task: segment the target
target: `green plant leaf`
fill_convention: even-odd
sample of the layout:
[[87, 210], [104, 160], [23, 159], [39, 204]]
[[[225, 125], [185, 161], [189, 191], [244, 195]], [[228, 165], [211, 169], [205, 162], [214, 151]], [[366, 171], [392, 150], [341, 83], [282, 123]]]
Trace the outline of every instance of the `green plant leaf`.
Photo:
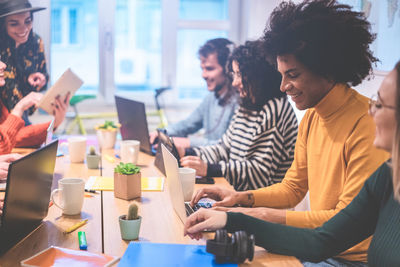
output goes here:
[[98, 128], [100, 129], [104, 129], [117, 128], [117, 126], [113, 123], [115, 122], [111, 121], [106, 120], [104, 124], [99, 126]]
[[134, 164], [130, 163], [126, 163], [120, 162], [120, 164], [115, 167], [114, 172], [119, 173], [125, 175], [129, 175], [136, 174], [140, 172], [140, 167], [139, 167]]

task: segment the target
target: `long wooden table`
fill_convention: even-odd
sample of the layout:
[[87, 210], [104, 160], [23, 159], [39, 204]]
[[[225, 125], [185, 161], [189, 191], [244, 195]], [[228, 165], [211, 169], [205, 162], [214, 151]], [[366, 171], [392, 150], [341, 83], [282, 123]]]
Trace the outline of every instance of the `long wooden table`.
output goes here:
[[[202, 240], [198, 241], [183, 236], [183, 224], [172, 207], [168, 191], [168, 181], [166, 178], [163, 192], [142, 192], [142, 197], [139, 201], [140, 205], [140, 214], [142, 217], [142, 223], [139, 236], [139, 240], [133, 242], [139, 242], [143, 241], [147, 242], [164, 243], [194, 244], [205, 245], [206, 239], [214, 237], [212, 233], [207, 235]], [[129, 242], [121, 239], [119, 228], [118, 217], [126, 213], [130, 202], [115, 198], [113, 192], [103, 192], [104, 232], [104, 251], [106, 254], [122, 256], [127, 247]], [[257, 247], [254, 260], [251, 262], [246, 262], [240, 266], [303, 266], [295, 257], [284, 256], [265, 252], [263, 248]], [[160, 174], [153, 164], [154, 158], [144, 153], [140, 153], [138, 165], [142, 167], [142, 176], [160, 176]], [[113, 176], [113, 167], [118, 163], [111, 163], [103, 157], [103, 176]], [[227, 181], [223, 178], [215, 178], [217, 186], [231, 187]], [[111, 157], [115, 154], [113, 150], [103, 152]], [[195, 184], [195, 190], [205, 186], [211, 186]]]
[[[95, 194], [88, 194], [92, 197], [86, 197], [81, 215], [71, 216], [62, 215], [61, 210], [54, 206], [49, 208], [49, 212], [42, 225], [26, 238], [0, 257], [0, 266], [20, 266], [20, 261], [33, 255], [53, 245], [67, 248], [78, 249], [77, 231], [70, 234], [62, 234], [65, 229], [83, 219], [89, 219], [88, 223], [78, 230], [87, 232], [88, 251], [107, 254], [121, 257], [128, 246], [129, 242], [122, 240], [120, 234], [118, 218], [121, 214], [126, 214], [128, 206], [130, 202], [115, 198], [112, 191], [105, 191]], [[168, 182], [166, 178], [163, 192], [142, 192], [142, 198], [137, 200], [140, 204], [140, 214], [142, 218], [139, 240], [133, 242], [143, 242], [193, 244], [205, 244], [205, 239], [198, 241], [183, 236], [183, 225], [173, 209], [168, 193]], [[85, 164], [70, 164], [68, 156], [57, 158], [54, 183], [62, 177], [78, 177], [86, 180], [93, 175], [113, 176], [113, 170], [118, 161], [114, 156], [114, 150], [103, 151], [102, 164], [102, 170], [88, 170]], [[240, 266], [302, 266], [296, 258], [268, 253], [264, 249], [257, 247], [254, 260], [243, 264]], [[138, 165], [142, 167], [142, 176], [159, 176], [160, 174], [153, 164], [154, 158], [144, 153], [140, 153]], [[231, 186], [222, 178], [216, 178], [216, 184], [222, 186]], [[104, 155], [112, 156], [116, 161], [111, 163]], [[206, 238], [211, 238], [212, 234], [207, 234]], [[204, 185], [195, 185], [197, 189]]]

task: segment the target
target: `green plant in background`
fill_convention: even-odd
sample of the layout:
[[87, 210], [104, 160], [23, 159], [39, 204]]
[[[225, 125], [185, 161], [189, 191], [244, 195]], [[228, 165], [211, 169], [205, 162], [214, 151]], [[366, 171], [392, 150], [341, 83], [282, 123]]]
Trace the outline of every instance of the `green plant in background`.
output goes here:
[[106, 120], [104, 124], [99, 126], [98, 125], [98, 129], [107, 129], [105, 130], [116, 129], [117, 127], [117, 125], [112, 121], [110, 121]]
[[136, 174], [140, 172], [140, 167], [139, 167], [134, 164], [130, 163], [126, 163], [120, 162], [119, 165], [118, 165], [114, 168], [114, 172], [119, 173], [125, 175], [129, 175]]
[[96, 150], [94, 146], [90, 146], [89, 149], [89, 155], [96, 155]]
[[129, 220], [137, 220], [139, 218], [138, 214], [138, 210], [139, 208], [137, 203], [136, 202], [132, 202], [132, 204], [131, 202], [128, 208], [128, 213], [126, 219]]

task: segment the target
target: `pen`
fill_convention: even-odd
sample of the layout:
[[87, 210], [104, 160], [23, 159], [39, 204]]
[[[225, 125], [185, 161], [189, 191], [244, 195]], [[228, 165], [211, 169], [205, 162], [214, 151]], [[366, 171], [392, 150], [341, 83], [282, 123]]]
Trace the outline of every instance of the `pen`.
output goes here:
[[66, 230], [65, 229], [64, 234], [67, 234], [72, 232], [79, 228], [87, 223], [88, 219], [87, 219], [80, 221], [81, 222], [75, 224]]
[[78, 232], [78, 236], [79, 246], [80, 250], [87, 250], [87, 245], [86, 236], [84, 231], [80, 231]]
[[98, 193], [94, 190], [85, 189], [85, 192], [94, 193]]

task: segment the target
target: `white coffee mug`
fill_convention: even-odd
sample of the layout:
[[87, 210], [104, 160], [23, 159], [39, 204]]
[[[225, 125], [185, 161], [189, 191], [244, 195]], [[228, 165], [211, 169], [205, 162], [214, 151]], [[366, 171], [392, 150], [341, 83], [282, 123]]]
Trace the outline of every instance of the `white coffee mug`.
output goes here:
[[125, 163], [130, 163], [137, 164], [140, 148], [140, 141], [134, 140], [123, 140], [125, 141], [121, 141], [120, 145], [121, 149], [121, 161]]
[[[63, 178], [58, 181], [58, 189], [53, 190], [51, 194], [51, 199], [56, 206], [62, 210], [63, 214], [68, 215], [75, 215], [80, 213], [83, 205], [84, 197], [84, 193], [85, 181], [80, 178]], [[61, 201], [59, 204], [55, 199], [55, 195], [60, 192], [61, 194]]]
[[84, 137], [70, 137], [72, 138], [68, 138], [68, 147], [70, 158], [70, 162], [73, 163], [78, 163], [83, 162], [86, 154], [86, 138]]
[[181, 182], [183, 192], [184, 196], [184, 201], [186, 202], [191, 200], [193, 194], [195, 182], [196, 173], [195, 169], [189, 168], [183, 167], [185, 168], [179, 168], [179, 179]]

